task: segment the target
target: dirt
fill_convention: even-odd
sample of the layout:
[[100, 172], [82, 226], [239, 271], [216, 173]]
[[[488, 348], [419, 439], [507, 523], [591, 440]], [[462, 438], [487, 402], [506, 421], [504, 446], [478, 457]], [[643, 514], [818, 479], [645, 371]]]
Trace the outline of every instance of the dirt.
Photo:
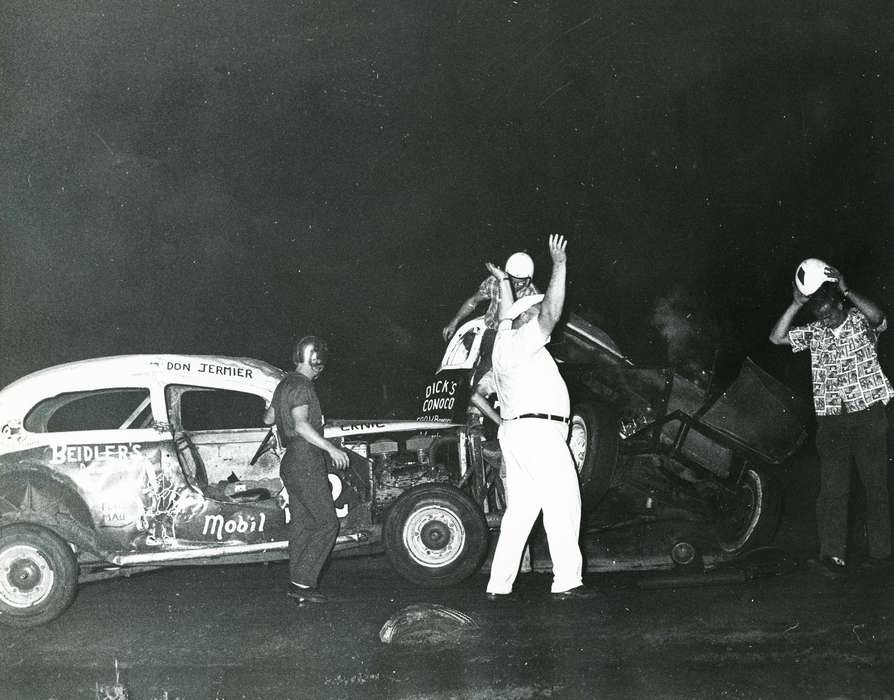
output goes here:
[[[552, 698], [888, 697], [892, 694], [894, 638], [894, 572], [834, 580], [803, 562], [815, 549], [812, 503], [814, 467], [808, 455], [787, 478], [786, 518], [776, 541], [800, 564], [790, 573], [740, 582], [645, 589], [640, 575], [589, 575], [587, 583], [599, 592], [591, 601], [551, 601], [547, 574], [524, 574], [518, 579], [518, 601], [493, 603], [485, 600], [483, 573], [452, 589], [422, 590], [393, 574], [384, 556], [334, 560], [322, 581], [332, 600], [327, 605], [299, 608], [285, 596], [285, 564], [175, 569], [83, 586], [71, 610], [48, 625], [27, 631], [0, 627], [0, 698], [96, 698], [99, 685], [110, 690], [117, 677], [131, 700], [189, 698]], [[435, 604], [464, 613], [475, 623], [455, 628], [435, 623], [429, 640], [416, 629], [400, 643], [383, 644], [378, 633], [393, 614], [415, 604]]]

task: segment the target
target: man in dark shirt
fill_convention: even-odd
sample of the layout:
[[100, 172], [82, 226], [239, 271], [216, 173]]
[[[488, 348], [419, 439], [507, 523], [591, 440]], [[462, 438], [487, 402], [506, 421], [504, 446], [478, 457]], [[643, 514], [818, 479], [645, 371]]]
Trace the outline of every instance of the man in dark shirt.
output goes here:
[[336, 447], [322, 436], [323, 422], [320, 404], [313, 385], [324, 369], [328, 347], [320, 337], [306, 336], [297, 342], [293, 357], [297, 369], [284, 377], [276, 389], [264, 419], [267, 424], [276, 423], [279, 439], [287, 447], [280, 466], [280, 474], [288, 495], [290, 581], [289, 596], [301, 603], [322, 603], [326, 600], [317, 588], [319, 574], [334, 545], [339, 528], [327, 473], [325, 454], [329, 455], [337, 468], [348, 468], [349, 460], [347, 453]]

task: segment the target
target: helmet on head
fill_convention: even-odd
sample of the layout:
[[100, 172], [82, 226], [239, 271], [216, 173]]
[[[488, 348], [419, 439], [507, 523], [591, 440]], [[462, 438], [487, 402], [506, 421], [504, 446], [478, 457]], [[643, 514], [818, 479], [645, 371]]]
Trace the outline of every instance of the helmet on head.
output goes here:
[[293, 355], [293, 362], [297, 366], [303, 363], [307, 363], [316, 368], [324, 366], [327, 360], [328, 354], [328, 347], [325, 341], [321, 338], [317, 336], [305, 336], [298, 340], [295, 347]]
[[516, 252], [507, 259], [505, 267], [505, 272], [509, 275], [516, 278], [529, 278], [533, 276], [534, 268], [534, 264], [532, 259], [527, 253], [521, 252]]
[[825, 272], [828, 263], [816, 258], [809, 258], [802, 261], [797, 268], [795, 275], [795, 282], [798, 289], [804, 295], [809, 296], [816, 292], [823, 284], [831, 279]]

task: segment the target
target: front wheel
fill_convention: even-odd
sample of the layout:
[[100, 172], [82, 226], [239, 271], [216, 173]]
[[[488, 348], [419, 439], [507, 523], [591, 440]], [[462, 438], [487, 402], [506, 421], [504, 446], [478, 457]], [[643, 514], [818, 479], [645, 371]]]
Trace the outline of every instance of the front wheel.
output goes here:
[[68, 544], [52, 532], [42, 527], [28, 524], [16, 524], [0, 529], [0, 622], [14, 627], [32, 627], [48, 622], [62, 613], [73, 600], [77, 589], [78, 569], [74, 554]]
[[720, 535], [722, 551], [731, 554], [738, 554], [757, 547], [769, 544], [774, 536], [779, 522], [781, 507], [781, 492], [776, 481], [765, 473], [751, 466], [747, 466], [738, 482], [734, 485], [731, 493], [726, 497], [721, 505]]
[[618, 458], [619, 442], [617, 415], [607, 407], [588, 403], [574, 404], [571, 415], [568, 444], [578, 475], [582, 497], [593, 505], [597, 504], [609, 489]]
[[406, 491], [392, 506], [385, 520], [383, 535], [386, 552], [396, 571], [410, 581], [424, 586], [441, 587], [452, 585], [465, 579], [479, 569], [487, 553], [488, 527], [482, 512], [465, 493], [450, 484], [423, 484]]

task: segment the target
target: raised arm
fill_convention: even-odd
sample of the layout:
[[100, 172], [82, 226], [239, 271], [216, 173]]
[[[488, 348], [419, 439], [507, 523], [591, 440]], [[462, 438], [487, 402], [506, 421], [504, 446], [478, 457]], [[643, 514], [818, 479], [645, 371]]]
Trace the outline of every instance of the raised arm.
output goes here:
[[880, 331], [886, 328], [886, 321], [885, 314], [879, 306], [867, 298], [849, 288], [840, 272], [834, 267], [829, 266], [825, 268], [826, 275], [832, 280], [836, 281], [841, 292], [858, 310], [862, 312], [874, 329]]
[[791, 303], [786, 309], [773, 326], [769, 338], [770, 342], [776, 345], [791, 345], [788, 334], [795, 317], [799, 311], [807, 301], [808, 297], [801, 293], [793, 283], [793, 298]]
[[465, 300], [453, 318], [442, 330], [442, 336], [445, 341], [449, 341], [454, 334], [461, 321], [474, 312], [478, 305], [488, 298], [480, 290]]
[[549, 250], [552, 261], [552, 271], [550, 281], [543, 300], [538, 318], [538, 323], [545, 336], [551, 334], [561, 315], [565, 299], [566, 283], [566, 262], [567, 258], [566, 251], [567, 241], [563, 236], [554, 234], [549, 236]]

